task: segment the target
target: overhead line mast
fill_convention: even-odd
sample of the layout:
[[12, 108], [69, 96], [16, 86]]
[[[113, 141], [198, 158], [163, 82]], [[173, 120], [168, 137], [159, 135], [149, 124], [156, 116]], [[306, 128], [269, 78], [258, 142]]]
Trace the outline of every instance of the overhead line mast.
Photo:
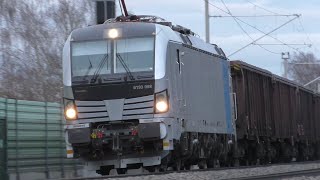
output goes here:
[[209, 12], [209, 4], [208, 0], [205, 0], [205, 27], [206, 39], [206, 43], [210, 43], [210, 26], [209, 17], [210, 19]]

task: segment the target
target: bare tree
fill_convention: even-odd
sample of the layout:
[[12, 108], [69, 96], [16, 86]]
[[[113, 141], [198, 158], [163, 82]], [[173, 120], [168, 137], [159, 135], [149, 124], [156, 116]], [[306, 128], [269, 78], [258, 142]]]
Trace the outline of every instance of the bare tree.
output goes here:
[[[293, 57], [289, 62], [288, 70], [290, 78], [299, 83], [302, 85], [304, 85], [313, 80], [319, 77], [320, 77], [320, 63], [319, 59], [317, 59], [313, 53], [307, 53], [301, 52], [299, 53], [295, 53]], [[318, 91], [318, 85], [320, 82], [320, 80], [316, 82], [307, 86], [309, 88], [315, 91]]]
[[0, 73], [0, 96], [10, 98], [45, 101], [59, 101], [61, 97], [62, 77], [62, 60], [61, 62], [63, 44], [72, 30], [86, 25], [92, 23], [93, 7], [91, 1], [83, 0], [61, 0], [41, 1], [31, 0], [27, 1], [15, 0], [0, 0], [0, 31], [1, 64]]

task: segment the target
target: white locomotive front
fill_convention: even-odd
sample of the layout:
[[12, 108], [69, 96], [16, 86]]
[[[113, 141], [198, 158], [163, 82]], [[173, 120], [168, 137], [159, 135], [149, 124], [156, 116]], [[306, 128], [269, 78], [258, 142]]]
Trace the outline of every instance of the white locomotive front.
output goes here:
[[[136, 168], [142, 166], [152, 170], [157, 167], [163, 168], [180, 156], [179, 163], [183, 160], [191, 164], [191, 159], [201, 160], [205, 156], [194, 155], [196, 142], [202, 143], [202, 135], [208, 136], [207, 140], [216, 133], [227, 135], [233, 133], [232, 122], [230, 112], [231, 107], [229, 79], [229, 70], [222, 70], [230, 68], [221, 49], [213, 45], [206, 44], [201, 40], [191, 35], [191, 31], [180, 26], [173, 26], [169, 23], [164, 22], [150, 23], [156, 18], [138, 17], [130, 17], [125, 20], [120, 18], [103, 24], [74, 30], [68, 38], [63, 51], [63, 69], [64, 99], [66, 126], [67, 157], [72, 158], [83, 158], [87, 163], [87, 170], [96, 170], [101, 174], [108, 174], [111, 168], [116, 168], [119, 173], [125, 172], [127, 168]], [[191, 54], [196, 49], [200, 50], [196, 53], [210, 52], [208, 58], [215, 56], [214, 64], [206, 64], [207, 68], [218, 66], [215, 70], [217, 74], [212, 80], [215, 85], [216, 92], [210, 94], [207, 98], [213, 97], [220, 101], [221, 105], [217, 105], [213, 102], [207, 102], [203, 111], [214, 108], [211, 112], [203, 115], [199, 107], [188, 110], [188, 92], [185, 88], [192, 90], [191, 84], [185, 81], [183, 74], [194, 71], [188, 69], [189, 63], [183, 60], [192, 59]], [[197, 113], [201, 113], [200, 119], [194, 119]], [[187, 140], [181, 143], [181, 139]], [[198, 100], [193, 100], [195, 104]], [[197, 134], [189, 134], [185, 132]]]

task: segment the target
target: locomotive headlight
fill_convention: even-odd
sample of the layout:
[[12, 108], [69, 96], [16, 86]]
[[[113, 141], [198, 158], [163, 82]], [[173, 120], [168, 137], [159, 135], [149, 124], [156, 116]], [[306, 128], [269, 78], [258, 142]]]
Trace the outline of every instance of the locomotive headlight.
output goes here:
[[168, 108], [168, 106], [167, 102], [163, 101], [159, 101], [161, 102], [157, 102], [156, 107], [156, 109], [160, 112], [166, 112]]
[[72, 108], [68, 108], [65, 113], [67, 119], [73, 120], [71, 119], [76, 119], [76, 117], [77, 113], [75, 109], [71, 107]]
[[155, 113], [163, 113], [168, 111], [169, 107], [168, 98], [167, 91], [165, 91], [155, 94]]
[[66, 120], [76, 120], [77, 118], [77, 111], [76, 106], [73, 100], [70, 100], [64, 99], [65, 110], [64, 112]]
[[113, 39], [118, 37], [119, 35], [119, 33], [117, 29], [110, 29], [108, 33], [109, 38], [112, 38]]

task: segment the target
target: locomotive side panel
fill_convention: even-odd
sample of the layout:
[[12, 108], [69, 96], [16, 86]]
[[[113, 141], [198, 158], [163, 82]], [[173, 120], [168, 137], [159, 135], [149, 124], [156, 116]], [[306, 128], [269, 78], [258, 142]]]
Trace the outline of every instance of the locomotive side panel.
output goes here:
[[189, 132], [220, 133], [224, 134], [233, 132], [231, 116], [231, 107], [229, 83], [229, 66], [227, 61], [218, 58], [187, 47], [182, 47], [183, 56], [181, 56], [181, 61], [183, 64], [181, 68], [182, 82], [182, 89], [181, 89], [183, 96], [182, 101], [182, 105], [185, 110], [185, 130]]

